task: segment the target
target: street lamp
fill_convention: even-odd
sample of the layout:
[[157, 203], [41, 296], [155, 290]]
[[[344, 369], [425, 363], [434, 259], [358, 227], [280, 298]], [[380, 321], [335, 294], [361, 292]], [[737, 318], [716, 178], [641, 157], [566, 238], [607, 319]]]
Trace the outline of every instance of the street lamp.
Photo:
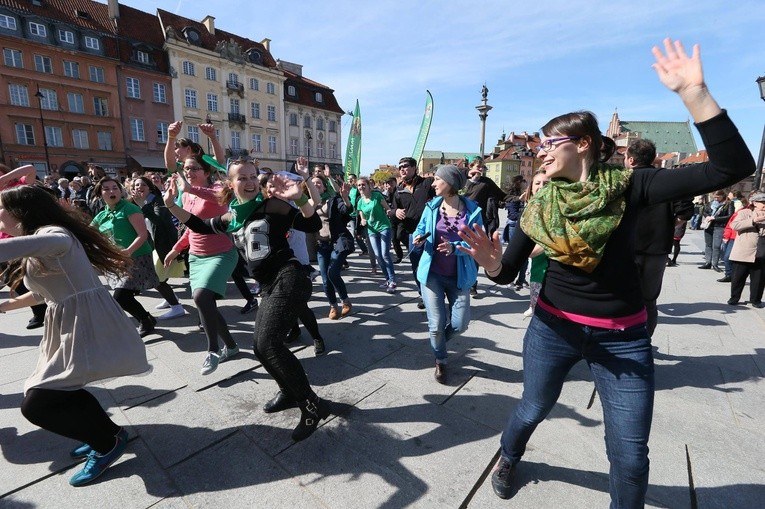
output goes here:
[[[756, 191], [760, 190], [763, 167], [763, 163], [765, 162], [765, 127], [763, 133], [757, 166], [755, 172], [753, 186], [754, 190]], [[756, 80], [759, 90], [761, 99], [765, 102], [765, 76], [759, 76]]]
[[47, 139], [47, 135], [44, 122], [42, 110], [42, 100], [44, 96], [40, 91], [39, 85], [37, 85], [37, 91], [35, 95], [38, 99], [38, 107], [42, 130], [45, 156], [47, 168], [46, 173], [50, 175], [51, 168], [49, 156]]

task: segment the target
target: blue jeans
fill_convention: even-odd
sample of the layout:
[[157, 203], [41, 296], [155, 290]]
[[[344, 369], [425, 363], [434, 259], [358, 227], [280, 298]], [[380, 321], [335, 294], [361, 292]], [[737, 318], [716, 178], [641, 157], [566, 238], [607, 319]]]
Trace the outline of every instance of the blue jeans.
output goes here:
[[535, 428], [548, 414], [559, 397], [565, 377], [573, 366], [583, 358], [588, 364], [603, 408], [605, 431], [606, 450], [610, 465], [609, 483], [612, 507], [628, 508], [643, 507], [649, 474], [648, 443], [652, 417], [655, 384], [652, 351], [645, 324], [622, 330], [594, 328], [574, 323], [554, 316], [537, 306], [524, 338], [523, 357], [524, 379], [523, 395], [501, 437], [502, 457], [514, 464], [519, 461]]
[[317, 246], [317, 260], [322, 279], [323, 288], [329, 304], [333, 306], [337, 304], [337, 294], [344, 302], [348, 297], [346, 287], [341, 275], [342, 266], [347, 256], [347, 253], [340, 254], [334, 250], [332, 242], [320, 241]]
[[724, 248], [724, 253], [723, 257], [724, 263], [724, 275], [730, 278], [732, 275], [732, 267], [731, 262], [729, 259], [730, 254], [735, 241], [735, 239], [731, 239], [726, 241]]
[[417, 246], [413, 245], [414, 234], [409, 234], [408, 240], [408, 244], [409, 258], [415, 283], [417, 284], [418, 293], [421, 293], [421, 286], [419, 281], [417, 277], [418, 266], [424, 251], [424, 244]]
[[392, 232], [391, 228], [387, 228], [381, 232], [377, 233], [367, 230], [370, 246], [381, 267], [384, 276], [388, 282], [395, 282], [395, 275], [393, 261], [390, 254], [391, 242], [391, 236]]
[[[431, 272], [425, 285], [421, 287], [423, 301], [426, 308], [430, 341], [437, 363], [446, 364], [447, 354], [446, 343], [453, 337], [465, 331], [470, 321], [470, 303], [469, 288], [459, 289], [457, 285], [456, 276], [444, 276]], [[449, 308], [447, 309], [445, 301], [448, 301]]]

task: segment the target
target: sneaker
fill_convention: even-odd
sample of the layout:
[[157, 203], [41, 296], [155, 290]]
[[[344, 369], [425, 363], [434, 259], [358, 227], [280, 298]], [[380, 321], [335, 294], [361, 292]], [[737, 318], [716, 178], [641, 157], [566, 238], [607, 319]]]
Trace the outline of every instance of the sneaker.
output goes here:
[[326, 350], [326, 349], [323, 338], [316, 338], [312, 341], [314, 341], [314, 348], [315, 356], [319, 356], [324, 354]]
[[158, 310], [167, 309], [171, 307], [171, 306], [168, 301], [164, 300], [161, 303], [154, 307]]
[[158, 320], [166, 320], [183, 316], [187, 314], [185, 310], [181, 304], [170, 306], [169, 311], [155, 318]]
[[218, 363], [222, 363], [230, 359], [239, 354], [240, 350], [237, 344], [232, 347], [228, 347], [224, 345], [218, 354], [219, 358]]
[[386, 292], [390, 294], [394, 294], [396, 292], [397, 286], [395, 282], [394, 281], [390, 281], [387, 286]]
[[340, 315], [340, 314], [336, 305], [331, 305], [328, 317], [331, 320], [335, 320], [339, 319]]
[[388, 281], [384, 281], [378, 285], [378, 288], [383, 289], [387, 289], [388, 287]]
[[532, 316], [533, 312], [533, 308], [529, 307], [523, 314], [523, 316], [527, 318]]
[[127, 433], [121, 430], [116, 437], [116, 443], [113, 449], [107, 453], [102, 455], [98, 454], [95, 450], [91, 450], [87, 456], [87, 459], [81, 471], [75, 474], [69, 481], [70, 485], [77, 487], [90, 483], [105, 472], [107, 468], [120, 458], [124, 452], [128, 443], [127, 438]]
[[[77, 460], [86, 458], [92, 450], [91, 446], [87, 443], [83, 443], [70, 451], [70, 458]], [[117, 439], [121, 438], [127, 441], [128, 439], [128, 433], [124, 428], [120, 428], [119, 432], [115, 436]]]
[[258, 301], [254, 298], [248, 302], [247, 303], [247, 304], [240, 309], [240, 313], [242, 314], [246, 314], [251, 311], [259, 309], [258, 308]]
[[352, 307], [352, 303], [349, 301], [343, 302], [343, 303], [341, 311], [341, 316], [344, 317], [351, 313]]
[[219, 355], [214, 352], [208, 352], [208, 353], [204, 361], [200, 372], [202, 375], [206, 375], [210, 374], [216, 370], [218, 366], [220, 359]]
[[500, 457], [496, 467], [493, 472], [491, 480], [493, 490], [498, 497], [504, 499], [509, 499], [512, 495], [512, 483], [515, 473], [515, 467], [511, 462]]

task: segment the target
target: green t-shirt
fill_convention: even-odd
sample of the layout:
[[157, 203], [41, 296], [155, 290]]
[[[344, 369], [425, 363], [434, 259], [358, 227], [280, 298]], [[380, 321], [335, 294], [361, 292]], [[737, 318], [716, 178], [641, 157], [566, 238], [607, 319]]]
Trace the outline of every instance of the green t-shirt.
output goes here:
[[357, 202], [360, 198], [358, 189], [355, 186], [350, 188], [349, 195], [349, 202], [351, 205], [352, 210], [349, 215], [354, 218], [358, 215], [357, 212]]
[[[103, 209], [100, 213], [96, 215], [91, 224], [97, 226], [100, 231], [112, 239], [115, 244], [123, 248], [129, 247], [138, 235], [128, 218], [134, 214], [140, 214], [143, 219], [143, 214], [140, 208], [134, 204], [122, 199], [117, 205], [115, 209], [111, 210], [107, 207]], [[152, 250], [151, 244], [147, 241], [130, 256], [133, 258], [143, 255], [150, 254]]]
[[362, 196], [359, 197], [357, 205], [358, 210], [363, 213], [367, 223], [368, 230], [374, 233], [379, 233], [391, 227], [391, 224], [384, 207], [385, 199], [381, 192], [373, 191], [368, 201]]

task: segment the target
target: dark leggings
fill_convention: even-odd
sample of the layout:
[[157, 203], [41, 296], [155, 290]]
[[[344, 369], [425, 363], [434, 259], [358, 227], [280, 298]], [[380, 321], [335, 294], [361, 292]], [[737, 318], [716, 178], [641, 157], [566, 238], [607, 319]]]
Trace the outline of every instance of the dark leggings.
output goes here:
[[[310, 309], [307, 304], [307, 303], [301, 307], [298, 312], [298, 317], [313, 339], [322, 339], [314, 312]], [[291, 330], [297, 329], [299, 327], [296, 320]]]
[[245, 280], [245, 275], [247, 271], [245, 262], [241, 254], [239, 254], [237, 264], [231, 276], [232, 279], [236, 287], [242, 296], [247, 302], [251, 302], [254, 298]]
[[34, 388], [28, 391], [21, 405], [21, 412], [27, 420], [41, 428], [77, 441], [86, 443], [99, 453], [104, 454], [112, 450], [115, 445], [115, 437], [121, 429], [109, 417], [96, 398], [84, 389], [69, 391]]
[[172, 307], [179, 304], [177, 297], [172, 289], [169, 284], [165, 281], [160, 283], [155, 289]]
[[263, 284], [261, 301], [254, 330], [254, 353], [265, 369], [275, 380], [284, 394], [294, 401], [301, 402], [315, 397], [302, 366], [295, 356], [283, 342], [290, 328], [297, 321], [299, 311], [306, 306], [311, 293], [311, 282], [297, 262], [289, 262], [279, 269], [273, 280]]
[[136, 291], [123, 288], [118, 288], [114, 290], [113, 295], [115, 299], [124, 311], [125, 311], [135, 318], [140, 321], [147, 319], [150, 315], [140, 303], [135, 299]]
[[193, 293], [193, 299], [197, 307], [201, 323], [204, 329], [208, 342], [208, 351], [213, 352], [218, 352], [218, 336], [228, 348], [233, 348], [236, 344], [231, 335], [225, 320], [217, 308], [216, 299], [216, 293], [211, 290], [204, 288], [196, 288]]
[[673, 239], [673, 251], [672, 262], [675, 263], [677, 259], [680, 252], [681, 247], [680, 246], [680, 239]]

